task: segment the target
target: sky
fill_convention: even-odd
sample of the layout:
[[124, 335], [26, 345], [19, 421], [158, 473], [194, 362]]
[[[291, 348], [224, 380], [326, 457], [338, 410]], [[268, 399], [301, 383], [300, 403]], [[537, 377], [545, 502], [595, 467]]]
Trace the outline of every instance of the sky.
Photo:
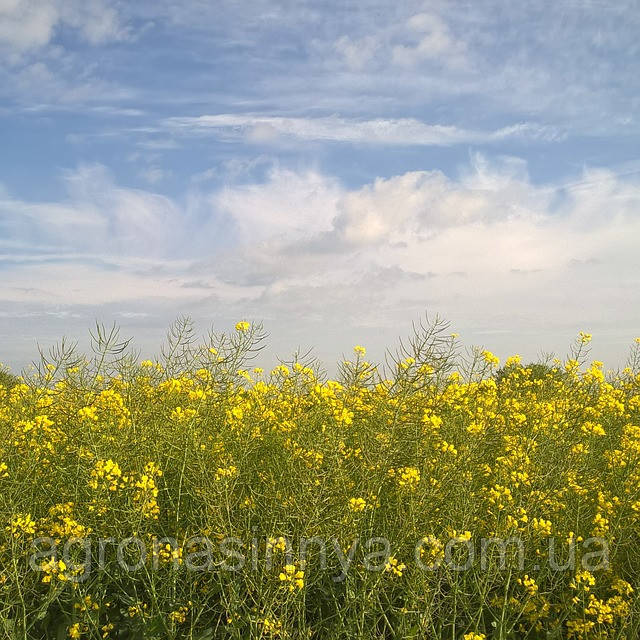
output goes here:
[[94, 322], [116, 323], [148, 354], [155, 352], [170, 322], [181, 313], [193, 317], [200, 332], [229, 329], [240, 319], [262, 321], [269, 335], [269, 358], [311, 348], [328, 365], [362, 343], [376, 359], [425, 314], [445, 317], [466, 345], [481, 345], [504, 357], [516, 352], [531, 360], [550, 352], [563, 357], [580, 329], [593, 334], [593, 355], [610, 366], [621, 366], [640, 327], [640, 9], [637, 1], [444, 2], [227, 0], [206, 1], [0, 0], [0, 360], [17, 370], [34, 359], [37, 343], [45, 347], [65, 335], [83, 342]]

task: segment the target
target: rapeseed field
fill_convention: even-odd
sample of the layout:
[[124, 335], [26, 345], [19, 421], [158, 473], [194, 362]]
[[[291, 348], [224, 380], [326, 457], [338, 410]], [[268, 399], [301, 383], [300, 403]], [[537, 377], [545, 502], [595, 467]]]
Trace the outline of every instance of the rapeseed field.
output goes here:
[[159, 358], [142, 360], [116, 334], [97, 327], [90, 357], [81, 357], [66, 343], [48, 353], [19, 380], [4, 375], [0, 395], [0, 638], [164, 639], [283, 638], [607, 639], [640, 638], [640, 465], [640, 339], [633, 342], [627, 368], [606, 373], [601, 362], [590, 359], [588, 334], [580, 333], [566, 358], [526, 365], [515, 355], [503, 363], [487, 349], [464, 349], [444, 321], [423, 322], [380, 366], [367, 361], [366, 349], [358, 345], [330, 378], [309, 358], [294, 358], [266, 372], [257, 365], [265, 336], [260, 325], [240, 321], [231, 333], [198, 340], [188, 319], [174, 325]]

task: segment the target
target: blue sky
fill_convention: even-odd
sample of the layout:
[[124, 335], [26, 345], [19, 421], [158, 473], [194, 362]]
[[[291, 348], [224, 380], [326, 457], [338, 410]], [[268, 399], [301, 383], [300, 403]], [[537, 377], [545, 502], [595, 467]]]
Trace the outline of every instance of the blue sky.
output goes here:
[[0, 0], [0, 358], [17, 369], [34, 356], [36, 339], [45, 345], [64, 334], [81, 338], [95, 319], [118, 322], [146, 350], [153, 351], [170, 320], [180, 313], [193, 315], [203, 332], [212, 324], [223, 330], [240, 318], [264, 320], [274, 351], [284, 356], [297, 347], [311, 347], [328, 363], [361, 342], [377, 355], [426, 311], [446, 316], [468, 344], [482, 344], [505, 356], [516, 351], [531, 359], [542, 351], [563, 354], [578, 329], [594, 332], [594, 352], [612, 366], [622, 364], [629, 344], [640, 331], [640, 41], [640, 7], [637, 2], [356, 2], [108, 2], [104, 0]]

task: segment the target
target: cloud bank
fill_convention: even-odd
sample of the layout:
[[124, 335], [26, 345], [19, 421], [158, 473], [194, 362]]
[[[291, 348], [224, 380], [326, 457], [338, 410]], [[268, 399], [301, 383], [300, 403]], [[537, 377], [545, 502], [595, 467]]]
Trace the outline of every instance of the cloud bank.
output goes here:
[[[199, 190], [176, 202], [152, 192], [118, 187], [103, 167], [84, 167], [66, 176], [68, 199], [61, 203], [26, 203], [5, 195], [0, 199], [1, 305], [18, 313], [66, 309], [89, 317], [96, 309], [167, 317], [182, 310], [206, 318], [214, 312], [227, 318], [253, 316], [265, 319], [279, 342], [323, 326], [318, 347], [322, 353], [333, 353], [335, 336], [340, 330], [393, 333], [400, 323], [427, 310], [448, 316], [458, 325], [518, 336], [537, 330], [551, 342], [580, 328], [616, 327], [617, 340], [633, 338], [640, 316], [640, 304], [634, 294], [640, 284], [640, 259], [636, 248], [640, 230], [640, 181], [636, 173], [621, 177], [609, 169], [587, 169], [569, 184], [533, 184], [524, 161], [509, 156], [492, 160], [478, 154], [456, 178], [437, 171], [417, 171], [375, 180], [358, 188], [347, 188], [336, 178], [313, 170], [295, 171], [274, 165], [263, 182], [228, 185], [208, 192]], [[503, 338], [501, 344], [505, 350], [511, 343]]]

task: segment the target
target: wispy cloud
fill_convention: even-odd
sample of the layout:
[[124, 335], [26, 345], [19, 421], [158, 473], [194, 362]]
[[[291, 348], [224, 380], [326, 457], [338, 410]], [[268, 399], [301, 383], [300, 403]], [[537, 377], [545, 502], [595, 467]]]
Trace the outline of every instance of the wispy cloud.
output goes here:
[[166, 255], [173, 241], [180, 216], [179, 210], [171, 200], [161, 195], [138, 189], [127, 189], [115, 185], [109, 172], [101, 165], [85, 165], [74, 171], [66, 172], [64, 182], [69, 196], [66, 200], [58, 202], [28, 202], [0, 194], [0, 229], [4, 238], [25, 242], [35, 248], [41, 243], [56, 246], [59, 251], [95, 251], [99, 255], [118, 255], [141, 256]]
[[221, 137], [261, 143], [269, 143], [284, 139], [337, 142], [374, 145], [429, 146], [447, 146], [459, 144], [475, 144], [496, 142], [511, 138], [534, 140], [559, 140], [564, 134], [553, 127], [529, 123], [520, 123], [491, 131], [475, 131], [447, 125], [429, 124], [413, 118], [361, 120], [343, 118], [336, 116], [314, 118], [273, 116], [254, 114], [218, 114], [193, 117], [172, 117], [163, 122], [169, 130], [179, 133], [201, 135], [205, 133]]

